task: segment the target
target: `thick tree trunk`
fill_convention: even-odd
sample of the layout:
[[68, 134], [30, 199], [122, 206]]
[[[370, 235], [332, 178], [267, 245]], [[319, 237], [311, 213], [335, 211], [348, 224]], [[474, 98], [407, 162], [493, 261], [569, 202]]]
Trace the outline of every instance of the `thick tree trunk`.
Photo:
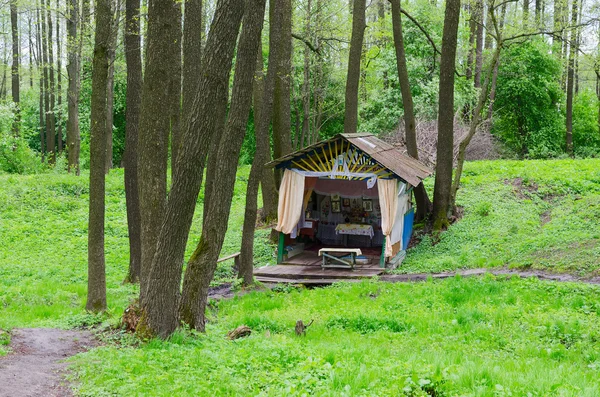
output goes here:
[[[566, 104], [566, 151], [569, 156], [573, 157], [573, 142], [572, 135], [573, 113], [574, 69], [575, 60], [577, 48], [577, 30], [571, 30], [571, 42], [569, 48], [568, 64], [567, 71]], [[578, 0], [573, 0], [572, 5], [572, 17], [571, 22], [574, 27], [577, 24], [578, 14]]]
[[[183, 35], [183, 51], [182, 92], [182, 120], [185, 120], [190, 115], [192, 108], [192, 103], [198, 89], [198, 85], [201, 71], [202, 49], [202, 33], [204, 29], [203, 18], [203, 5], [202, 0], [187, 0], [185, 3], [185, 15]], [[173, 136], [172, 143], [172, 165], [176, 164], [176, 158], [180, 144], [178, 136]]]
[[67, 43], [68, 63], [67, 67], [68, 79], [68, 90], [67, 94], [68, 106], [67, 135], [68, 167], [69, 172], [73, 172], [78, 176], [80, 171], [79, 166], [80, 143], [79, 110], [80, 76], [80, 56], [78, 38], [78, 22], [80, 17], [79, 12], [79, 0], [69, 0], [69, 17], [67, 20]]
[[[401, 15], [400, 8], [400, 0], [390, 0], [392, 11], [392, 22], [394, 45], [396, 54], [397, 68], [402, 97], [404, 113], [405, 134], [407, 150], [409, 155], [416, 159], [419, 158], [418, 153], [415, 118], [414, 113], [413, 99], [410, 87], [406, 57], [404, 46]], [[414, 190], [416, 199], [417, 209], [416, 217], [418, 221], [425, 219], [428, 215], [430, 209], [431, 203], [423, 184], [419, 184]]]
[[12, 128], [14, 137], [19, 137], [20, 125], [20, 88], [19, 65], [20, 58], [19, 54], [20, 50], [19, 41], [18, 14], [16, 0], [10, 0], [10, 7], [11, 30], [12, 44], [12, 63], [11, 72], [12, 80], [11, 78], [12, 86], [12, 100], [15, 104], [15, 117]]
[[57, 152], [60, 154], [63, 150], [62, 118], [63, 117], [62, 110], [62, 55], [61, 46], [60, 23], [60, 0], [56, 0], [56, 35], [57, 57]]
[[[178, 35], [176, 40], [172, 45], [177, 48], [174, 53], [173, 66], [173, 70], [171, 75], [169, 75], [170, 81], [170, 89], [172, 93], [168, 104], [170, 107], [171, 116], [170, 117], [171, 146], [173, 147], [173, 142], [181, 142], [181, 133], [182, 91], [182, 42], [183, 38], [182, 29], [182, 1], [177, 1], [177, 13], [175, 17], [175, 22], [178, 27]], [[176, 159], [171, 151], [171, 175], [176, 165]]]
[[220, 140], [214, 168], [209, 167], [207, 177], [215, 180], [211, 185], [213, 190], [208, 201], [204, 202], [204, 211], [207, 215], [204, 220], [201, 239], [186, 269], [180, 311], [182, 321], [197, 330], [204, 331], [206, 305], [209, 286], [215, 271], [227, 228], [237, 169], [237, 163], [230, 160], [239, 157], [245, 133], [252, 102], [252, 89], [254, 72], [264, 18], [266, 0], [247, 0], [238, 50], [236, 56], [236, 64], [229, 115], [223, 135]]
[[360, 75], [362, 49], [363, 45], [364, 33], [366, 26], [366, 19], [365, 12], [366, 4], [365, 0], [355, 0], [353, 7], [352, 30], [350, 46], [345, 94], [345, 106], [344, 133], [356, 133], [358, 122], [358, 94]]
[[[263, 88], [260, 111], [260, 117], [255, 121], [256, 151], [249, 177], [247, 186], [243, 229], [242, 230], [241, 259], [238, 277], [242, 279], [245, 286], [253, 283], [253, 277], [254, 259], [253, 255], [254, 235], [257, 217], [258, 197], [258, 188], [265, 171], [264, 164], [269, 160], [269, 125], [274, 107], [273, 94], [277, 72], [276, 60], [279, 56], [280, 47], [275, 44], [278, 39], [271, 29], [269, 36], [269, 45], [268, 68]], [[273, 20], [273, 10], [270, 10], [270, 20]]]
[[177, 73], [180, 54], [179, 42], [181, 35], [179, 19], [181, 3], [177, 0], [158, 0], [149, 2], [147, 41], [147, 54], [142, 96], [139, 130], [143, 132], [138, 141], [138, 176], [140, 201], [142, 249], [140, 301], [143, 303], [147, 289], [147, 281], [155, 251], [165, 208], [167, 189], [167, 176], [168, 146], [171, 123], [172, 101], [179, 101], [179, 90], [175, 91], [170, 77]]
[[[310, 134], [310, 108], [311, 104], [310, 79], [310, 49], [305, 44], [304, 49], [303, 79], [302, 94], [302, 108], [303, 112], [302, 125], [302, 131], [300, 143], [298, 148], [304, 148], [307, 144], [305, 140]], [[307, 14], [305, 28], [305, 36], [308, 40], [312, 40], [311, 25], [311, 7], [312, 5], [311, 0], [308, 0], [306, 4], [306, 10]]]
[[[156, 252], [149, 275], [143, 304], [144, 312], [141, 331], [148, 334], [166, 337], [174, 331], [178, 323], [178, 306], [181, 277], [185, 248], [202, 180], [206, 158], [215, 131], [219, 131], [225, 120], [229, 79], [234, 50], [244, 9], [243, 0], [219, 0], [202, 60], [202, 73], [200, 79], [198, 92], [194, 100], [191, 114], [184, 122], [181, 150], [178, 155], [177, 162], [168, 201], [165, 209]], [[145, 84], [150, 75], [146, 71]], [[148, 55], [153, 54], [149, 48]]]
[[271, 31], [271, 34], [276, 34], [277, 40], [276, 45], [279, 47], [277, 51], [279, 55], [275, 61], [277, 65], [277, 75], [275, 83], [273, 106], [272, 122], [274, 150], [274, 157], [278, 158], [292, 152], [291, 127], [291, 108], [290, 97], [291, 93], [292, 69], [291, 61], [292, 53], [292, 38], [291, 34], [292, 16], [292, 9], [291, 0], [271, 0], [270, 4], [270, 20], [275, 29]]
[[438, 122], [438, 134], [436, 168], [433, 207], [433, 224], [434, 230], [440, 230], [448, 225], [448, 213], [450, 209], [454, 139], [453, 138], [454, 96], [454, 78], [458, 28], [460, 9], [460, 0], [447, 0], [444, 23], [440, 64], [439, 99]]
[[125, 281], [133, 283], [139, 282], [141, 258], [141, 241], [140, 208], [138, 186], [138, 143], [140, 111], [142, 87], [142, 71], [140, 25], [140, 0], [126, 0], [126, 11], [124, 40], [127, 69], [126, 116], [126, 123], [124, 161], [124, 177], [126, 200], [130, 255], [128, 275]]
[[108, 58], [112, 20], [110, 0], [96, 0], [95, 4], [96, 20], [96, 28], [93, 63], [90, 132], [90, 191], [88, 241], [88, 291], [86, 309], [95, 312], [106, 311], [106, 291], [104, 239], [105, 191], [105, 177], [104, 168], [106, 152], [106, 126], [107, 98]]
[[55, 114], [56, 106], [56, 81], [55, 76], [54, 53], [53, 25], [52, 20], [51, 5], [50, 0], [46, 0], [47, 25], [48, 55], [48, 68], [49, 84], [48, 88], [49, 94], [49, 110], [48, 115], [50, 127], [47, 131], [47, 143], [48, 159], [49, 163], [54, 164], [56, 159], [56, 118]]

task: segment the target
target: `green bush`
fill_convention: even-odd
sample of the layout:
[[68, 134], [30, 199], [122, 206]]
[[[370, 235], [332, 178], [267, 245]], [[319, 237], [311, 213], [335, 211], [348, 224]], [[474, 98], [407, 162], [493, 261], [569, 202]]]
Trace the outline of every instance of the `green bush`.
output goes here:
[[508, 147], [524, 157], [535, 158], [555, 157], [564, 151], [564, 116], [559, 110], [563, 95], [560, 85], [562, 70], [560, 63], [551, 55], [549, 45], [540, 40], [532, 40], [525, 43], [508, 47], [503, 54], [499, 69], [497, 84], [497, 92], [494, 104], [496, 117], [493, 131]]

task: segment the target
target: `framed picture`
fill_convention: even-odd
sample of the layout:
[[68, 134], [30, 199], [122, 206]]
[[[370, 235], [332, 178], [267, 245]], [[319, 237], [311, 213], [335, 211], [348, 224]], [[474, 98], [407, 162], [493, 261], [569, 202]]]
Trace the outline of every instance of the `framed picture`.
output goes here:
[[331, 207], [332, 213], [337, 213], [341, 212], [340, 203], [339, 201], [332, 201], [331, 203]]
[[344, 198], [343, 201], [343, 206], [345, 207], [349, 207], [350, 205], [350, 199], [348, 198]]
[[331, 201], [332, 200], [333, 201], [340, 201], [340, 196], [338, 194], [332, 195]]
[[367, 212], [371, 212], [373, 211], [372, 202], [371, 200], [363, 200], [363, 210]]

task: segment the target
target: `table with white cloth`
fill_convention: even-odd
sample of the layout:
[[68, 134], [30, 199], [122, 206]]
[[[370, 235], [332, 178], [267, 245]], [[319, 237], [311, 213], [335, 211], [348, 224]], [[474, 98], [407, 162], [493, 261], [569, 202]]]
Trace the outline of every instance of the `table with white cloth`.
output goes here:
[[374, 230], [372, 225], [360, 224], [355, 224], [345, 223], [343, 224], [338, 224], [336, 227], [336, 234], [344, 236], [344, 246], [348, 245], [347, 244], [347, 236], [349, 235], [368, 236], [372, 239], [374, 235]]

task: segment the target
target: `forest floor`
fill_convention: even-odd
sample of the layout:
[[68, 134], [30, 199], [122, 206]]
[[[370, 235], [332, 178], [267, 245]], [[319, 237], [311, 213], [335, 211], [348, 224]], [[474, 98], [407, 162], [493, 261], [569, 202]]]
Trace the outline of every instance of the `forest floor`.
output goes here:
[[98, 345], [97, 341], [89, 331], [75, 330], [66, 330], [43, 328], [25, 328], [21, 329], [13, 329], [11, 333], [10, 354], [0, 359], [0, 396], [54, 397], [72, 396], [72, 391], [64, 379], [64, 375], [68, 365], [64, 360]]
[[[515, 395], [600, 396], [600, 287], [594, 285], [600, 276], [600, 160], [580, 160], [467, 162], [457, 203], [464, 208], [464, 217], [436, 239], [422, 235], [400, 268], [380, 279], [390, 281], [424, 281], [417, 283], [386, 283], [376, 280], [309, 290], [285, 285], [237, 296], [231, 262], [220, 264], [216, 274], [207, 335], [180, 330], [170, 340], [141, 343], [117, 328], [124, 309], [139, 292], [136, 285], [123, 284], [128, 264], [127, 232], [122, 170], [115, 170], [107, 177], [106, 238], [108, 312], [102, 315], [85, 313], [88, 177], [57, 174], [20, 176], [0, 175], [0, 352], [0, 356], [8, 354], [9, 332], [28, 327], [99, 330], [103, 345], [68, 360], [75, 394], [82, 396], [121, 395], [357, 395], [422, 395], [501, 396]], [[223, 256], [239, 250], [248, 167], [239, 169]], [[269, 230], [261, 229], [255, 240], [255, 265], [275, 264], [274, 247], [268, 240]], [[200, 235], [203, 195], [199, 197], [187, 252], [191, 254]], [[243, 323], [254, 330], [250, 337], [231, 342], [224, 338], [227, 332]], [[315, 320], [305, 337], [297, 338], [293, 329], [298, 319]], [[0, 361], [10, 359], [15, 349]], [[425, 183], [430, 190], [433, 179]]]

